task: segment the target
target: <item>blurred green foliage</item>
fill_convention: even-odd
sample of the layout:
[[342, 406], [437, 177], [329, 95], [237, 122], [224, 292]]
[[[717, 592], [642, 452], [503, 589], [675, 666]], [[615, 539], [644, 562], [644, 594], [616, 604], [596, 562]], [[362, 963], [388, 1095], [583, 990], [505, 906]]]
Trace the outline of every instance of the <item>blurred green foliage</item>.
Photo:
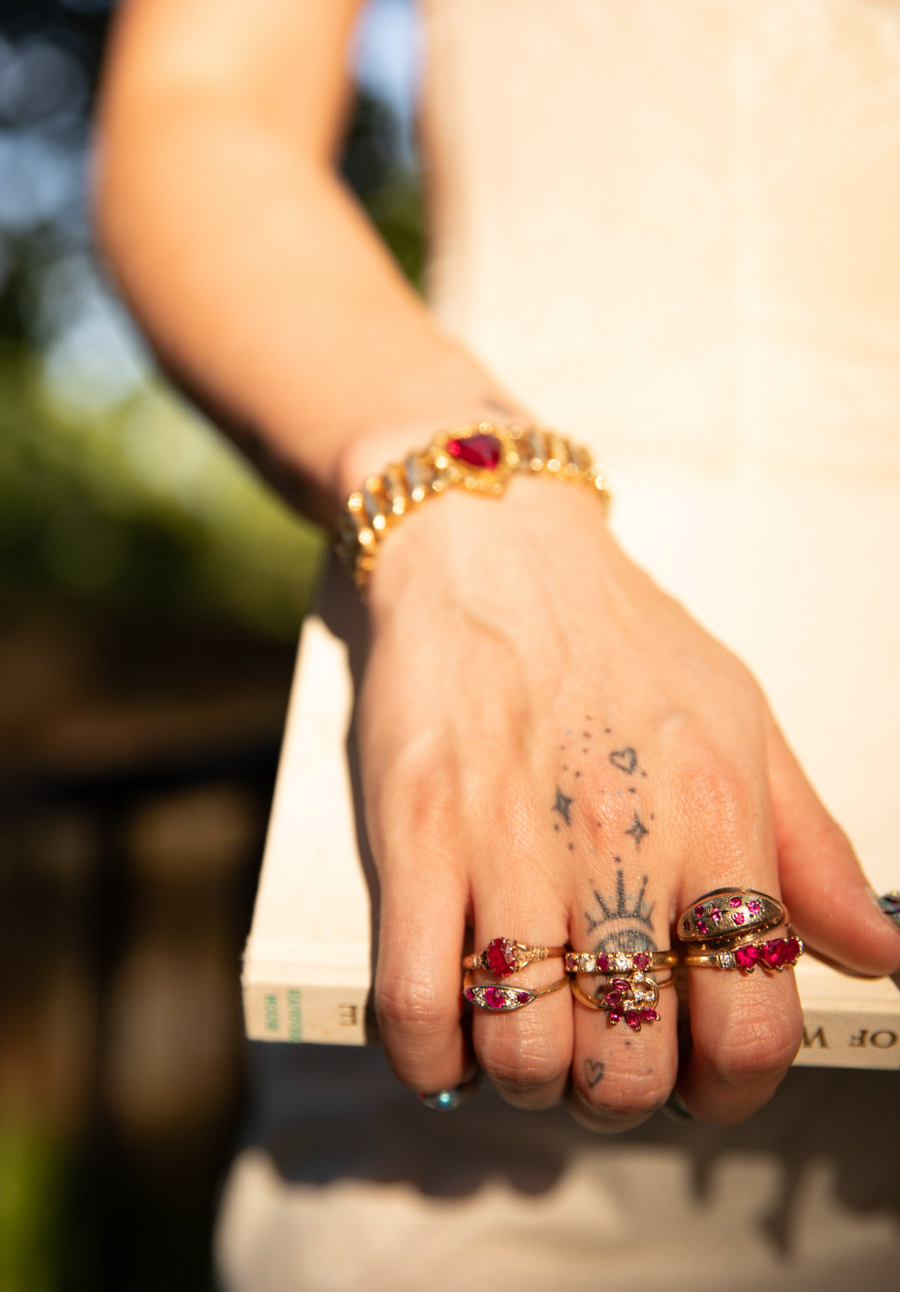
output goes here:
[[156, 381], [139, 385], [126, 399], [107, 408], [87, 411], [60, 398], [45, 378], [40, 356], [27, 343], [0, 342], [0, 588], [6, 600], [49, 600], [125, 608], [138, 606], [176, 614], [222, 614], [271, 635], [295, 634], [320, 554], [321, 537], [277, 500], [215, 435]]
[[[324, 536], [290, 511], [209, 426], [192, 413], [158, 377], [141, 375], [105, 390], [105, 374], [92, 354], [84, 371], [76, 370], [85, 345], [66, 360], [60, 380], [59, 344], [42, 318], [69, 310], [58, 284], [67, 282], [66, 260], [43, 235], [6, 242], [7, 270], [0, 298], [0, 600], [53, 601], [118, 609], [135, 606], [168, 614], [222, 616], [270, 636], [295, 637], [323, 553]], [[416, 177], [395, 160], [390, 113], [374, 100], [362, 98], [346, 141], [345, 173], [411, 281], [419, 282], [423, 250], [421, 201]]]
[[68, 1164], [63, 1146], [46, 1128], [31, 1127], [20, 1122], [0, 1124], [0, 1292], [54, 1292], [58, 1287], [59, 1244], [63, 1195]]

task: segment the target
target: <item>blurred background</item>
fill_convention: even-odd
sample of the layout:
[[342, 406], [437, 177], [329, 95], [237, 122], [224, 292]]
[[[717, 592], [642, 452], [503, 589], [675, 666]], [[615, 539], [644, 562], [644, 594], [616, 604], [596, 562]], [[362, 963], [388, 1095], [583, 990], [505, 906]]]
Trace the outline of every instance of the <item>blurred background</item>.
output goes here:
[[[88, 202], [92, 107], [115, 0], [0, 0], [0, 1292], [211, 1287], [210, 1234], [219, 1180], [232, 1150], [245, 1097], [238, 970], [261, 854], [299, 625], [324, 551], [322, 535], [289, 512], [162, 380], [93, 255]], [[358, 93], [342, 163], [345, 173], [414, 283], [422, 270], [422, 220], [411, 116], [419, 50], [410, 0], [374, 0], [363, 15], [353, 56]]]

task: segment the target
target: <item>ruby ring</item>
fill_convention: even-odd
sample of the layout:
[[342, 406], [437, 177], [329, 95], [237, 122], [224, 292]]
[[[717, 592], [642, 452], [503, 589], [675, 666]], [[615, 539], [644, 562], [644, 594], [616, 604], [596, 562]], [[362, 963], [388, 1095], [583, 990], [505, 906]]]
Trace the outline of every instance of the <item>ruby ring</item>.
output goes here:
[[546, 987], [538, 989], [500, 985], [477, 985], [472, 983], [467, 975], [463, 985], [463, 996], [470, 1003], [489, 1012], [512, 1012], [531, 1004], [535, 999], [555, 992], [568, 984], [570, 980], [567, 975]]
[[482, 969], [497, 977], [507, 977], [517, 972], [534, 962], [562, 957], [566, 950], [564, 946], [545, 947], [541, 946], [530, 946], [512, 939], [497, 936], [482, 951], [466, 956], [463, 961], [463, 967], [467, 970]]

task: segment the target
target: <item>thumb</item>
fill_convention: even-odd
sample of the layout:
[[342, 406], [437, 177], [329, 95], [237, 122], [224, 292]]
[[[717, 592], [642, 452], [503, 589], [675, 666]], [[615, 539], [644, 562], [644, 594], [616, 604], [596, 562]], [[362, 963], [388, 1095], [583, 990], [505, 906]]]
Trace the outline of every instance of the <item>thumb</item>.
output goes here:
[[768, 753], [781, 889], [797, 932], [816, 951], [858, 973], [878, 975], [892, 974], [900, 969], [900, 928], [877, 906], [877, 900], [843, 831], [823, 806], [773, 720], [769, 734]]

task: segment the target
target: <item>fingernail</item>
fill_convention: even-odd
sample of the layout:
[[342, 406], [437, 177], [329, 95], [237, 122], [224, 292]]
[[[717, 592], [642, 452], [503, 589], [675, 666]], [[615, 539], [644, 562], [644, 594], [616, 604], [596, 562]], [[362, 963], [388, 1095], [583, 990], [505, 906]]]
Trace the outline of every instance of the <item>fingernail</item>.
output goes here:
[[877, 898], [877, 903], [880, 909], [900, 928], [900, 891], [892, 890]]
[[472, 1075], [467, 1077], [458, 1085], [431, 1093], [419, 1092], [416, 1097], [423, 1106], [437, 1111], [454, 1111], [474, 1096], [480, 1083], [481, 1070], [477, 1068]]

